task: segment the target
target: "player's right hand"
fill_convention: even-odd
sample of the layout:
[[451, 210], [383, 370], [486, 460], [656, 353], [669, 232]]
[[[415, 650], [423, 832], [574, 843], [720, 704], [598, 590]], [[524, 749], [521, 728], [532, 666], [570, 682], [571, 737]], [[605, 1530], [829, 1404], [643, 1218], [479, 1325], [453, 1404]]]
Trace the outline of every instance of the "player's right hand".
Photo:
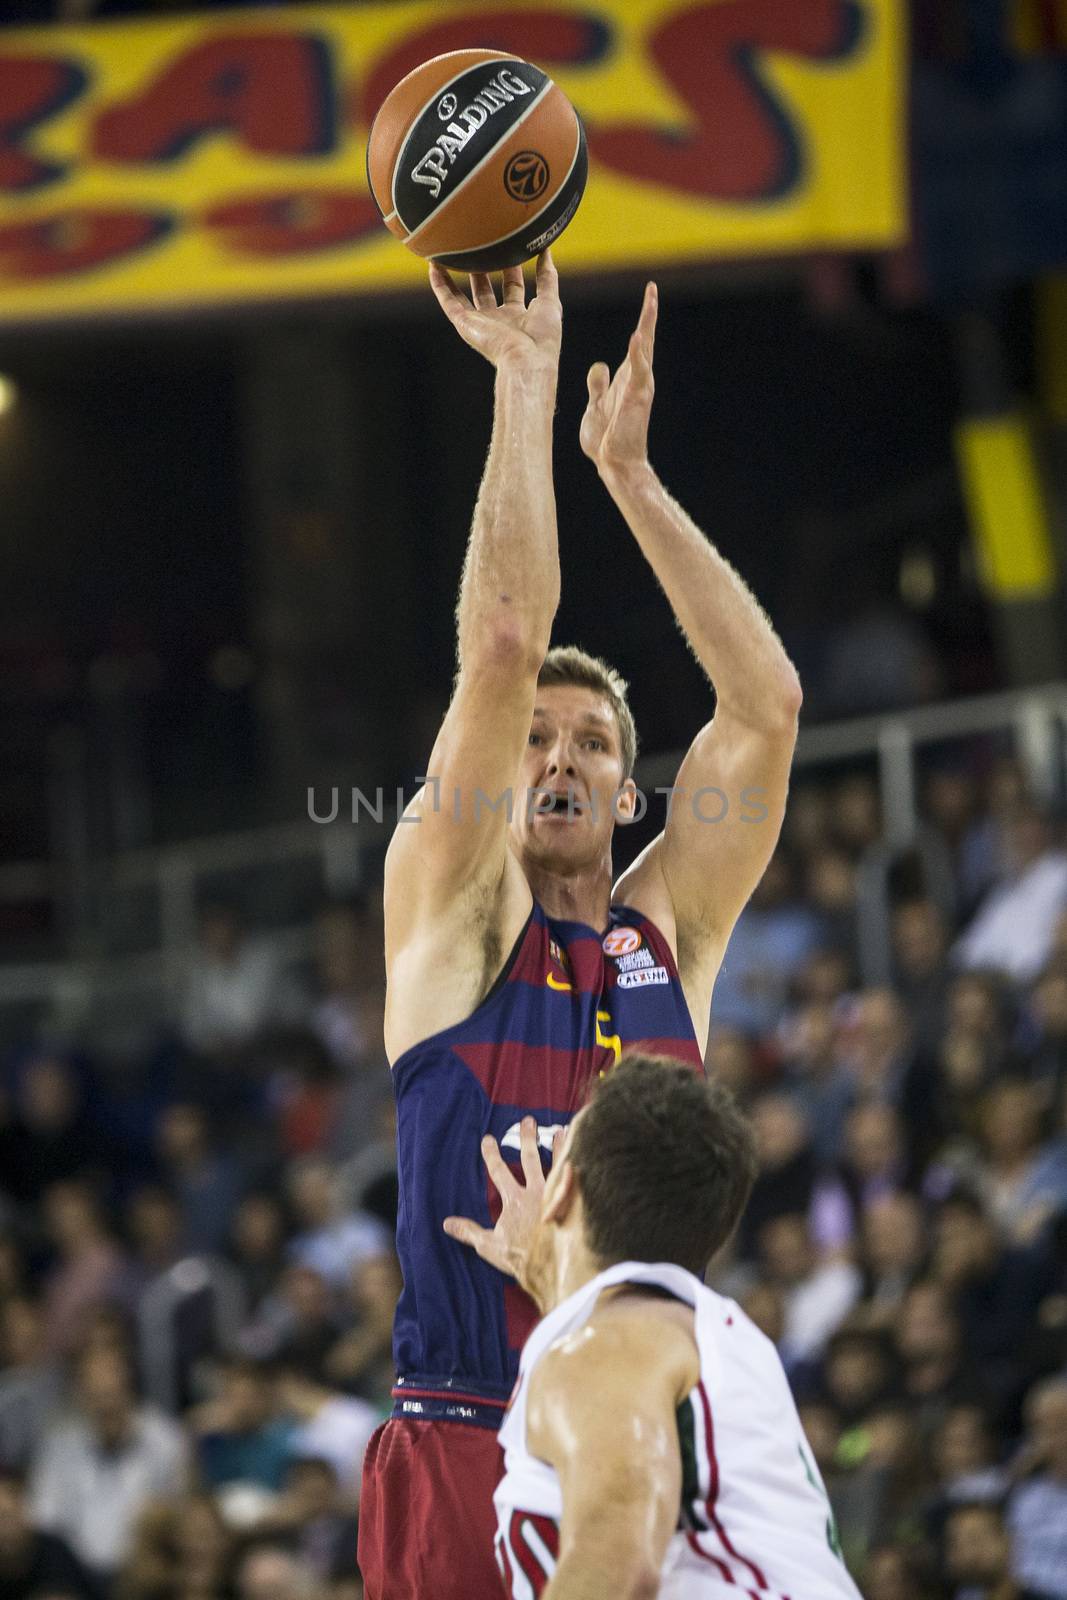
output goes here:
[[435, 264], [430, 264], [430, 284], [443, 311], [464, 341], [498, 368], [513, 366], [547, 370], [554, 373], [558, 365], [562, 331], [562, 315], [557, 272], [548, 249], [538, 258], [536, 272], [536, 293], [527, 306], [525, 281], [522, 267], [507, 268], [502, 275], [503, 301], [500, 305], [489, 273], [470, 275], [470, 298], [458, 291], [449, 273]]
[[533, 1117], [527, 1116], [520, 1122], [520, 1159], [525, 1182], [520, 1184], [504, 1160], [496, 1140], [488, 1135], [482, 1140], [481, 1151], [489, 1176], [501, 1199], [501, 1214], [494, 1228], [488, 1229], [469, 1218], [449, 1217], [443, 1221], [444, 1231], [451, 1237], [473, 1248], [480, 1257], [495, 1268], [515, 1278], [521, 1286], [528, 1288], [526, 1265], [539, 1220], [546, 1183], [537, 1142], [537, 1126]]

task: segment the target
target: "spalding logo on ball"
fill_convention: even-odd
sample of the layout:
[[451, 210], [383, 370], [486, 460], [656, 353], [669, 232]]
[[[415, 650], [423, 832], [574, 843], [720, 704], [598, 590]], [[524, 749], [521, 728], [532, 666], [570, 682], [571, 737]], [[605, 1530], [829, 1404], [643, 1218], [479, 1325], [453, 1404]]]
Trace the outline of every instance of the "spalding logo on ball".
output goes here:
[[385, 99], [371, 127], [367, 155], [368, 181], [376, 204], [389, 230], [416, 254], [461, 271], [493, 271], [523, 263], [554, 242], [573, 218], [585, 188], [588, 166], [585, 133], [579, 116], [563, 92], [539, 68], [503, 52], [471, 48], [434, 57], [406, 76]]

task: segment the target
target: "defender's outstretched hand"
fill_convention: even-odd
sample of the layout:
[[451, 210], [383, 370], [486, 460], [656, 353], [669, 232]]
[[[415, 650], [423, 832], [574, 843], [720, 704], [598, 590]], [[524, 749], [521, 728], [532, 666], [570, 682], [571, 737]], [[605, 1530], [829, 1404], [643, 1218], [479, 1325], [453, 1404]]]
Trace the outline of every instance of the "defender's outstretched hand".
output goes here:
[[650, 282], [646, 287], [642, 309], [637, 327], [630, 340], [627, 355], [612, 379], [605, 363], [596, 363], [588, 373], [589, 400], [580, 428], [580, 446], [601, 470], [643, 464], [647, 459], [647, 437], [654, 390], [653, 357], [659, 293], [655, 284]]
[[562, 310], [559, 296], [558, 275], [548, 249], [537, 260], [535, 297], [528, 304], [522, 267], [506, 268], [502, 275], [503, 300], [500, 305], [489, 273], [470, 274], [470, 300], [457, 290], [448, 272], [435, 264], [430, 265], [430, 282], [439, 304], [462, 338], [496, 367], [508, 364], [557, 368], [562, 332]]
[[[501, 1198], [502, 1210], [495, 1227], [491, 1230], [468, 1218], [448, 1217], [443, 1222], [444, 1231], [458, 1241], [472, 1247], [480, 1257], [492, 1266], [516, 1279], [523, 1287], [527, 1287], [526, 1268], [530, 1247], [538, 1222], [546, 1183], [538, 1147], [536, 1122], [527, 1115], [520, 1124], [520, 1157], [525, 1183], [519, 1183], [502, 1157], [497, 1141], [488, 1134], [482, 1141], [482, 1156], [491, 1179]], [[558, 1134], [555, 1149], [559, 1148], [562, 1136]]]

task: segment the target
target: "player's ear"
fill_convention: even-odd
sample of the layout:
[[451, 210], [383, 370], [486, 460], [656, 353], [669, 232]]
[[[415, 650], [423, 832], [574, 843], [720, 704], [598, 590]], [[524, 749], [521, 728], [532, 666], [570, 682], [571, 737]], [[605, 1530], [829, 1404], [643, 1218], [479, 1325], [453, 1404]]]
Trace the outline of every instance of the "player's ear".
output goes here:
[[631, 777], [626, 779], [616, 791], [614, 803], [614, 814], [616, 822], [620, 825], [625, 826], [633, 822], [636, 816], [639, 794], [635, 781]]

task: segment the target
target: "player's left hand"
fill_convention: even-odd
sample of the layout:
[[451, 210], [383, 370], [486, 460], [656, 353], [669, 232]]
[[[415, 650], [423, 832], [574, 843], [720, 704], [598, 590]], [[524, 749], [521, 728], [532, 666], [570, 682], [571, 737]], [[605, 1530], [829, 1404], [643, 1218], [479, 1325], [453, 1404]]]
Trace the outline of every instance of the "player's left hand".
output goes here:
[[503, 1158], [497, 1141], [489, 1134], [482, 1140], [481, 1151], [489, 1176], [501, 1199], [501, 1214], [494, 1228], [488, 1229], [469, 1218], [449, 1217], [443, 1221], [444, 1231], [451, 1237], [472, 1247], [483, 1260], [526, 1286], [525, 1269], [531, 1243], [537, 1227], [546, 1183], [538, 1147], [536, 1121], [528, 1115], [520, 1123], [520, 1159], [525, 1182], [520, 1184]]
[[607, 365], [600, 361], [590, 369], [587, 380], [589, 400], [580, 428], [580, 445], [601, 471], [644, 464], [647, 460], [648, 429], [654, 391], [653, 368], [654, 341], [658, 307], [658, 292], [655, 283], [647, 284], [638, 325], [631, 337], [626, 357], [612, 379]]

